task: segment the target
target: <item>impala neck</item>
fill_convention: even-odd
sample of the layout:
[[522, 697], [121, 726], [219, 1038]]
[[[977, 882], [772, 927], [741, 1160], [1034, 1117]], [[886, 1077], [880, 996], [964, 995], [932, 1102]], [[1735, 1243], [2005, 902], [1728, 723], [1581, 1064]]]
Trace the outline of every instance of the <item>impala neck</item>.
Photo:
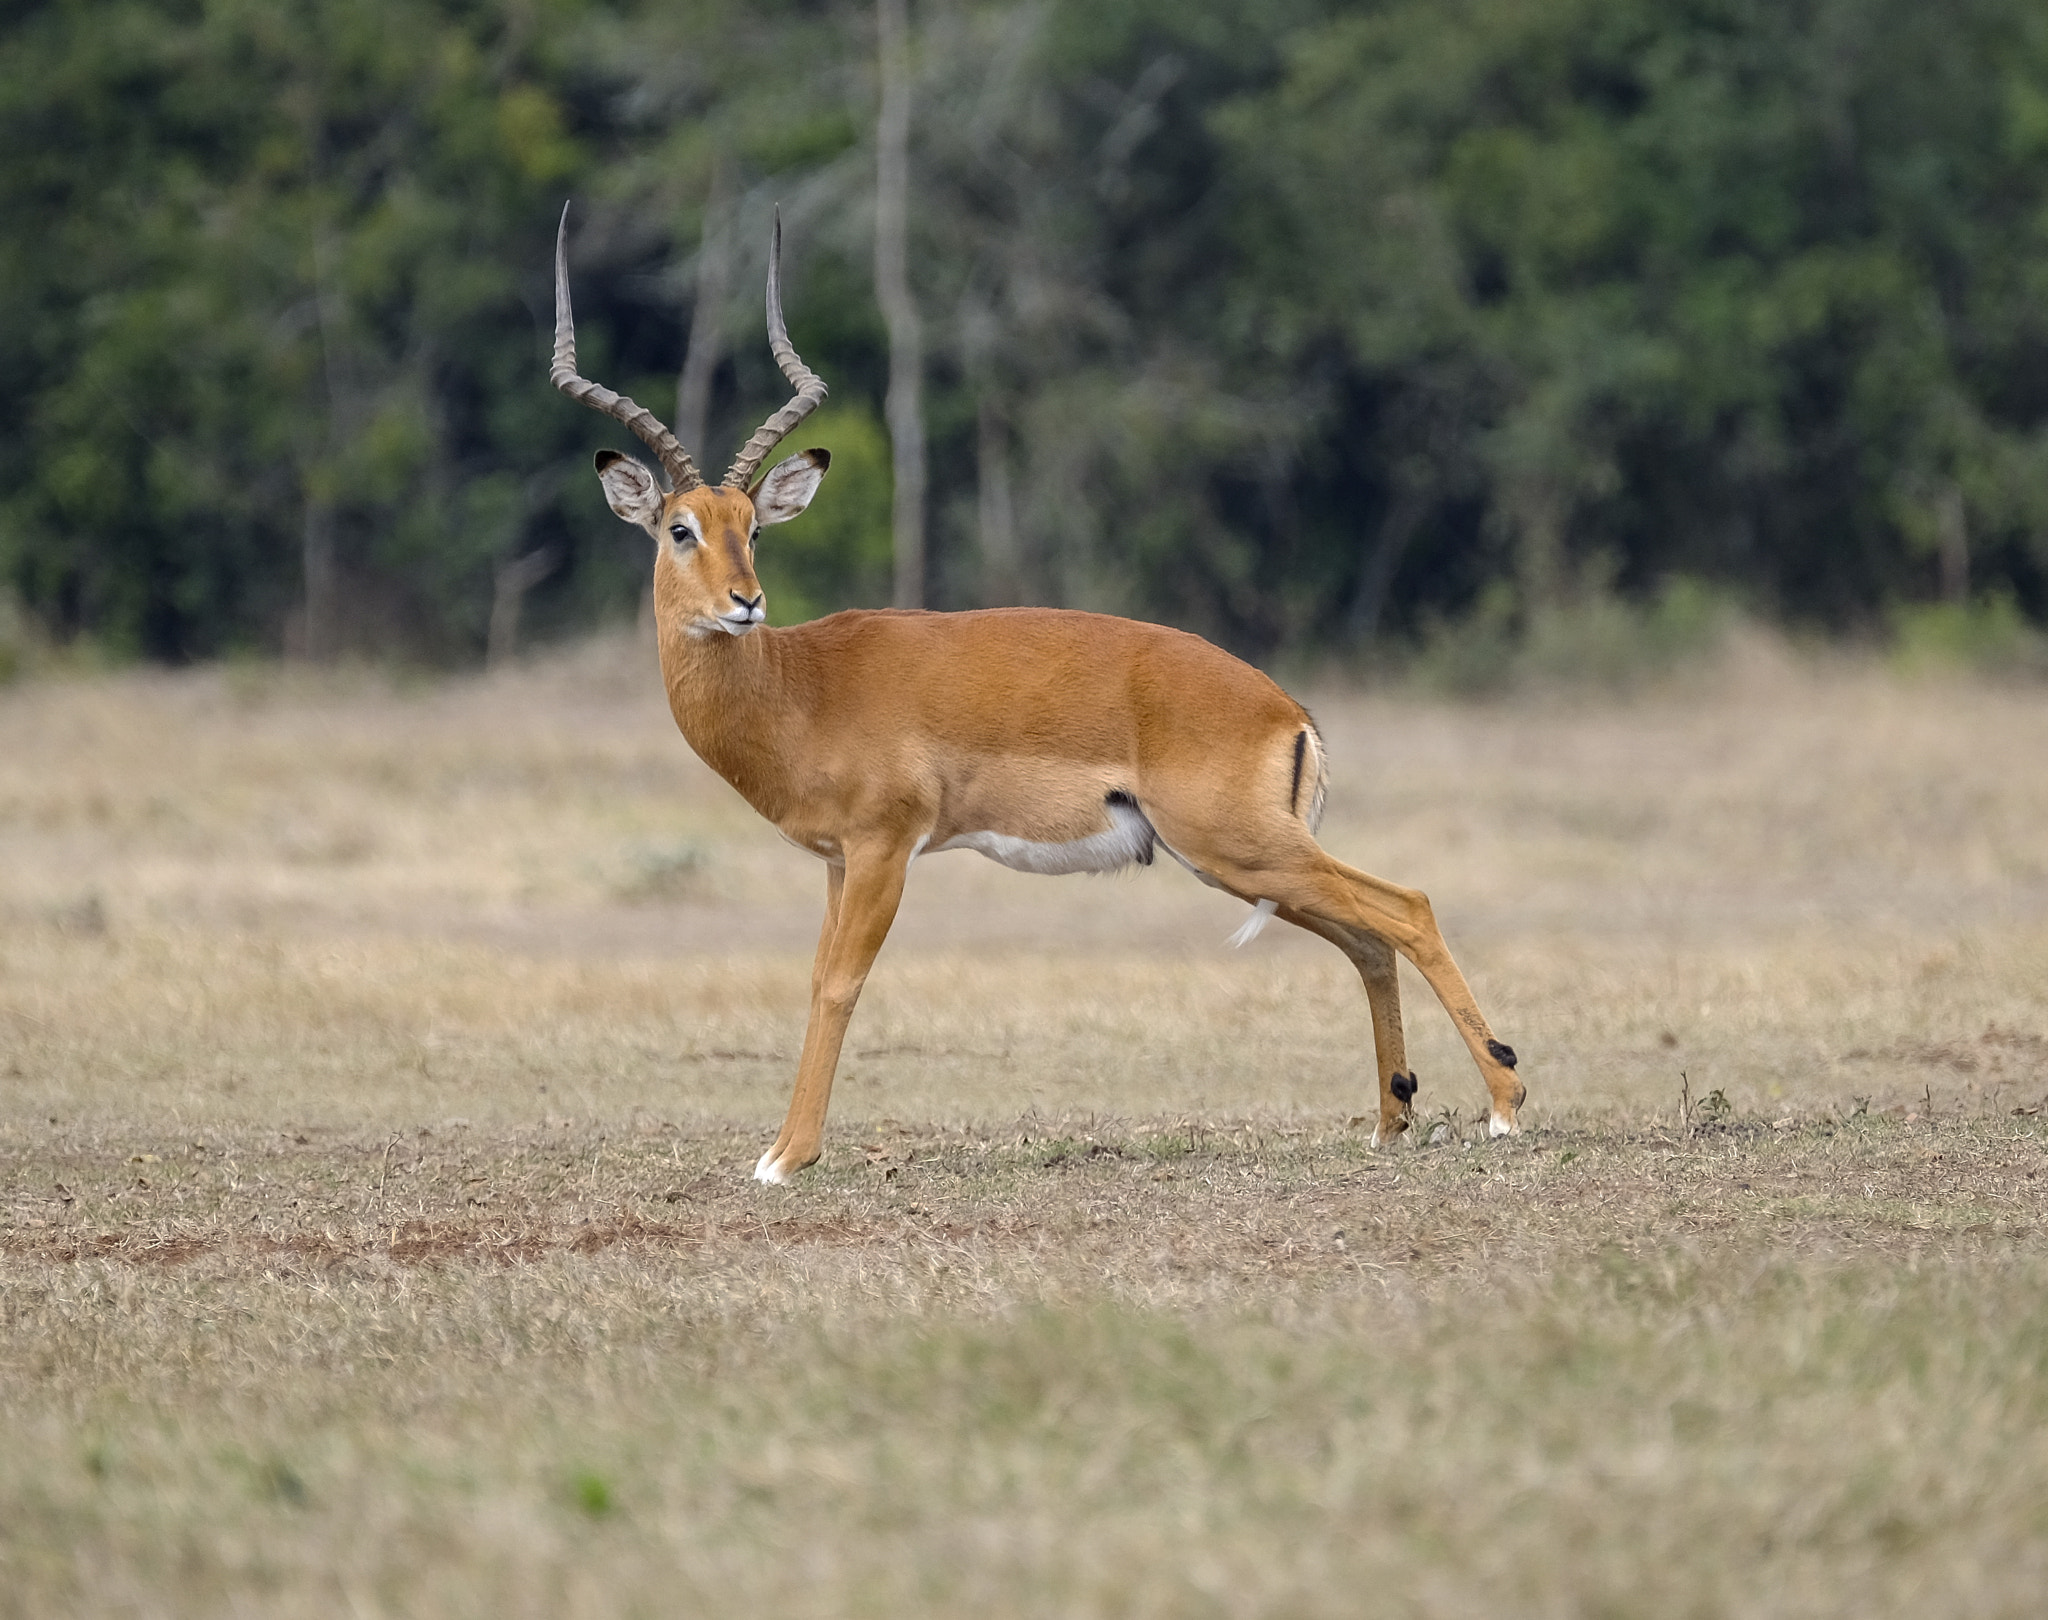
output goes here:
[[780, 632], [765, 625], [740, 638], [723, 633], [690, 634], [681, 615], [663, 612], [657, 583], [660, 661], [672, 716], [694, 751], [770, 820], [779, 818], [783, 774], [778, 745], [785, 732], [792, 700], [785, 683]]

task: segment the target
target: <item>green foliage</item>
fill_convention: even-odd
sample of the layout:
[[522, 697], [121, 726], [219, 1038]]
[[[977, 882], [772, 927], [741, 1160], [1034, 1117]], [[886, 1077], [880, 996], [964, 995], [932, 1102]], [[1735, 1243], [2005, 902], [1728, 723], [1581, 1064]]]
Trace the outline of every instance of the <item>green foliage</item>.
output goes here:
[[1779, 609], [1844, 622], [1920, 585], [1923, 553], [1900, 506], [1947, 479], [1963, 489], [1977, 552], [2037, 583], [2047, 551], [2038, 482], [2002, 469], [2035, 465], [2048, 395], [2021, 373], [2048, 337], [2032, 271], [2048, 215], [2048, 175], [2035, 155], [2017, 161], [1989, 85], [2043, 82], [2048, 40], [2033, 10], [1990, 2], [1938, 14], [1881, 0], [1814, 11], [1729, 1], [1685, 8], [1564, 0], [1469, 0], [1452, 5], [1391, 4], [1303, 31], [1278, 89], [1225, 107], [1218, 120], [1243, 165], [1275, 181], [1245, 245], [1271, 262], [1277, 309], [1304, 339], [1338, 342], [1385, 400], [1386, 458], [1410, 457], [1425, 516], [1414, 563], [1466, 561], [1417, 587], [1452, 596], [1505, 574], [1535, 609], [1568, 601], [1578, 560], [1614, 554], [1630, 593], [1667, 571], [1739, 580]]
[[508, 475], [527, 482], [562, 435], [531, 412], [503, 408], [508, 357], [534, 364], [520, 273], [539, 249], [539, 212], [582, 160], [558, 99], [575, 78], [537, 45], [518, 8], [401, 0], [266, 7], [216, 1], [144, 15], [106, 4], [46, 8], [15, 30], [0, 98], [7, 150], [35, 149], [39, 164], [0, 164], [0, 201], [16, 243], [9, 313], [40, 333], [32, 352], [5, 355], [24, 375], [0, 478], [0, 566], [60, 630], [92, 629], [118, 646], [175, 658], [279, 637], [301, 588], [300, 556], [319, 514], [344, 585], [335, 637], [445, 649], [480, 624], [493, 558], [517, 546], [535, 502], [488, 498]]
[[1538, 607], [1525, 607], [1509, 581], [1495, 580], [1465, 617], [1426, 621], [1412, 664], [1412, 674], [1423, 684], [1459, 696], [1486, 696], [1519, 687], [1557, 688], [1592, 687], [1622, 693], [1708, 659], [1720, 649], [1737, 613], [1726, 593], [1685, 575], [1668, 581], [1648, 600], [1623, 597], [1596, 576], [1568, 599]]
[[2009, 592], [1993, 592], [1970, 601], [1895, 605], [1890, 614], [1894, 661], [1903, 669], [1912, 673], [1969, 670], [1997, 674], [2048, 673], [2048, 640], [2024, 618]]
[[1425, 621], [1419, 646], [1411, 672], [1424, 685], [1458, 696], [1490, 695], [1506, 689], [1514, 679], [1519, 641], [1515, 590], [1509, 582], [1497, 579], [1487, 587], [1469, 613], [1457, 621], [1434, 616]]
[[1593, 684], [1621, 692], [1718, 651], [1734, 612], [1724, 596], [1698, 580], [1682, 577], [1669, 581], [1649, 600], [1630, 599], [1603, 589], [1533, 612], [1519, 652], [1521, 672], [1538, 684]]
[[576, 1472], [569, 1478], [567, 1493], [570, 1501], [579, 1512], [592, 1519], [602, 1519], [614, 1511], [616, 1504], [612, 1487], [605, 1477], [594, 1470], [584, 1469]]
[[19, 678], [33, 666], [41, 649], [34, 624], [24, 613], [12, 593], [0, 591], [0, 686], [4, 686]]

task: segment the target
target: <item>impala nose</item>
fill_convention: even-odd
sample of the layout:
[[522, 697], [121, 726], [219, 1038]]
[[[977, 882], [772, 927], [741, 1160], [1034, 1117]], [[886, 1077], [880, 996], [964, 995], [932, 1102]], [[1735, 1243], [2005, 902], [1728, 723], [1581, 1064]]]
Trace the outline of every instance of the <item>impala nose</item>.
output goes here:
[[761, 623], [765, 616], [765, 592], [758, 592], [750, 598], [737, 591], [730, 591], [729, 594], [748, 623]]

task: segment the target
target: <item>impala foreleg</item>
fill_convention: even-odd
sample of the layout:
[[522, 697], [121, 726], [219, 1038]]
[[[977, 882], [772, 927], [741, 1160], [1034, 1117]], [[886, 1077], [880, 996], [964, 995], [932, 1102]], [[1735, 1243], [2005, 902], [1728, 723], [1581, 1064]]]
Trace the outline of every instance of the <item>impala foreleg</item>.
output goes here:
[[1378, 1075], [1378, 1112], [1372, 1145], [1383, 1146], [1410, 1126], [1418, 1083], [1412, 1070], [1407, 1067], [1396, 954], [1386, 941], [1372, 934], [1342, 928], [1329, 921], [1283, 906], [1280, 917], [1330, 941], [1345, 954], [1359, 974], [1369, 1003]]
[[848, 1024], [870, 968], [892, 924], [904, 886], [908, 852], [862, 856], [849, 852], [844, 866], [830, 868], [825, 919], [813, 973], [810, 1012], [792, 1100], [777, 1140], [756, 1164], [754, 1179], [778, 1185], [819, 1158], [832, 1084]]
[[841, 864], [828, 862], [826, 866], [827, 878], [826, 900], [819, 941], [815, 954], [811, 986], [812, 1004], [814, 1008], [819, 995], [839, 914], [845, 879], [845, 868]]

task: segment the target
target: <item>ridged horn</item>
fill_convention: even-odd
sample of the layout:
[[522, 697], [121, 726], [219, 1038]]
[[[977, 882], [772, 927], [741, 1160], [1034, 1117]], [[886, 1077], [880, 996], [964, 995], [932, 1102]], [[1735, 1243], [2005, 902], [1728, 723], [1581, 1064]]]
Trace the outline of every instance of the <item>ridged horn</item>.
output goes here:
[[783, 375], [797, 392], [788, 403], [764, 422], [740, 451], [722, 480], [725, 486], [741, 489], [749, 488], [763, 458], [826, 399], [827, 385], [799, 358], [788, 337], [780, 299], [779, 264], [781, 234], [779, 205], [775, 211], [767, 283], [766, 307], [769, 343]]
[[570, 204], [564, 203], [555, 252], [555, 340], [549, 379], [559, 391], [619, 421], [643, 440], [659, 459], [675, 491], [699, 488], [704, 482], [689, 453], [670, 430], [645, 407], [579, 375], [576, 370], [576, 346], [566, 266], [566, 222]]

